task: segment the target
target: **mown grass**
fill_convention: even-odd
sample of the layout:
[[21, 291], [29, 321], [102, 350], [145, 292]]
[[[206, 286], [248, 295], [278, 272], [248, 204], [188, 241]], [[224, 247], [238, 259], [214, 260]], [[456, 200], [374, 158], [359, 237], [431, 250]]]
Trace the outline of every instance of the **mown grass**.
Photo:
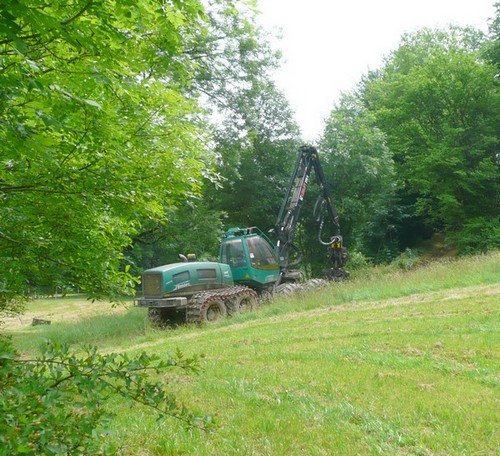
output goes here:
[[[340, 283], [335, 283], [321, 291], [289, 299], [279, 299], [254, 313], [241, 315], [218, 323], [215, 327], [232, 325], [242, 322], [280, 315], [295, 311], [301, 312], [320, 307], [338, 306], [348, 303], [395, 298], [432, 291], [446, 293], [452, 288], [500, 282], [500, 252], [457, 260], [447, 260], [429, 263], [414, 270], [407, 271], [396, 266], [384, 266], [357, 271], [352, 280]], [[92, 303], [79, 296], [62, 299], [42, 299], [31, 302], [27, 309], [29, 317], [22, 317], [24, 323], [20, 332], [18, 324], [16, 330], [8, 331], [16, 340], [18, 348], [27, 352], [34, 351], [45, 339], [53, 339], [70, 343], [95, 345], [108, 348], [118, 347], [124, 349], [127, 345], [162, 337], [166, 334], [170, 336], [192, 331], [188, 328], [182, 327], [159, 331], [155, 331], [147, 321], [145, 309], [135, 309], [130, 301], [115, 305], [99, 302]], [[31, 316], [47, 318], [53, 321], [50, 326], [30, 327]], [[67, 317], [80, 314], [78, 319]]]
[[96, 343], [105, 351], [154, 352], [172, 352], [179, 347], [186, 355], [205, 353], [202, 374], [195, 376], [165, 376], [161, 378], [188, 408], [213, 415], [218, 427], [213, 433], [185, 429], [177, 422], [157, 423], [154, 416], [143, 410], [116, 402], [112, 408], [117, 414], [111, 438], [122, 446], [121, 454], [163, 455], [168, 454], [225, 455], [419, 454], [424, 455], [473, 454], [490, 455], [499, 453], [499, 347], [500, 254], [495, 254], [430, 265], [411, 271], [371, 269], [353, 280], [292, 299], [278, 301], [256, 312], [204, 327], [183, 327], [160, 331], [150, 328], [141, 309], [131, 309], [125, 314], [100, 318], [33, 328], [15, 335], [16, 345], [29, 352], [45, 337], [60, 338], [79, 344]]
[[23, 332], [14, 335], [16, 346], [23, 352], [32, 352], [39, 348], [47, 339], [73, 345], [91, 345], [103, 348], [108, 344], [118, 346], [128, 343], [131, 338], [144, 335], [148, 324], [144, 317], [144, 313], [137, 309], [131, 308], [127, 312], [120, 315], [114, 315], [110, 314], [99, 316], [88, 317], [76, 322], [54, 322], [48, 326], [39, 326], [26, 328]]

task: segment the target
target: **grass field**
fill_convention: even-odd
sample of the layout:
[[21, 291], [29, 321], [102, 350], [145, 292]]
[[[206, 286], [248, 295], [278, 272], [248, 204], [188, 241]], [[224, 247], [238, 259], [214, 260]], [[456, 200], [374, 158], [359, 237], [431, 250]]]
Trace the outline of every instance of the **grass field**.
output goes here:
[[[354, 454], [465, 455], [494, 455], [500, 453], [500, 361], [500, 258], [498, 254], [430, 264], [410, 271], [383, 268], [366, 271], [350, 281], [325, 288], [316, 292], [267, 305], [258, 311], [204, 327], [185, 327], [157, 330], [150, 327], [143, 309], [112, 308], [108, 303], [86, 303], [79, 298], [33, 302], [23, 324], [10, 321], [4, 330], [13, 336], [16, 346], [25, 353], [32, 353], [47, 337], [79, 345], [91, 343], [106, 352], [115, 351], [162, 353], [181, 349], [186, 355], [204, 354], [202, 374], [192, 376], [171, 375], [161, 378], [189, 409], [214, 416], [217, 428], [211, 433], [185, 428], [178, 422], [157, 423], [154, 415], [115, 401], [111, 407], [117, 415], [110, 438], [121, 444], [121, 454], [134, 455], [190, 454], [197, 455], [348, 455]], [[51, 326], [31, 327], [26, 325], [30, 315], [42, 317], [49, 315], [53, 322]]]

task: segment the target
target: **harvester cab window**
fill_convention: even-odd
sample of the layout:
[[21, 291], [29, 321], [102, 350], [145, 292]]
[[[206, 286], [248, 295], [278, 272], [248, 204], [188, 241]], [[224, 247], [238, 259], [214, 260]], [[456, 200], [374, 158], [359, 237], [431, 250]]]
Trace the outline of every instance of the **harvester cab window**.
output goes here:
[[260, 237], [256, 236], [254, 237], [250, 237], [246, 239], [247, 246], [251, 262], [253, 267], [259, 269], [271, 270], [272, 269], [278, 269], [279, 267], [276, 255], [268, 243]]
[[245, 257], [243, 248], [242, 239], [234, 239], [224, 243], [222, 255], [222, 262], [229, 265], [234, 268], [241, 267], [245, 267], [246, 265]]

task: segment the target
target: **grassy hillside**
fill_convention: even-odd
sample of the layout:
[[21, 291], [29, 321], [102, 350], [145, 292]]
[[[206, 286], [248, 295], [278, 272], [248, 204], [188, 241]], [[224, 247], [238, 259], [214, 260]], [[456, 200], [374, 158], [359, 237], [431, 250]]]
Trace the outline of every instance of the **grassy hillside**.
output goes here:
[[[47, 327], [21, 327], [11, 321], [8, 329], [21, 351], [30, 352], [46, 337], [72, 342], [97, 344], [103, 351], [171, 352], [178, 348], [186, 354], [205, 354], [201, 375], [165, 377], [165, 381], [188, 407], [214, 417], [217, 427], [212, 433], [184, 429], [180, 423], [168, 422], [161, 424], [138, 408], [132, 410], [116, 401], [112, 409], [119, 414], [111, 438], [122, 444], [122, 454], [271, 455], [389, 454], [445, 455], [450, 454], [498, 454], [500, 447], [498, 432], [500, 425], [500, 364], [499, 360], [500, 258], [498, 254], [432, 264], [409, 271], [383, 268], [366, 272], [346, 283], [332, 285], [319, 291], [266, 306], [259, 311], [203, 328], [183, 327], [160, 331], [149, 328], [143, 309], [115, 310], [105, 303], [86, 304], [103, 315], [66, 319], [63, 312], [51, 316], [53, 324]], [[58, 306], [78, 307], [74, 301], [34, 302], [28, 311], [42, 317]]]

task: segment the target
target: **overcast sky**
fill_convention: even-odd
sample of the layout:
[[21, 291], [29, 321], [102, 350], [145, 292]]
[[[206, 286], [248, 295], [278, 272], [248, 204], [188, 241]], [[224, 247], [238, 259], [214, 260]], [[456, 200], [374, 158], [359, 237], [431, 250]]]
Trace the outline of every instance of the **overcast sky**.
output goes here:
[[281, 29], [283, 39], [274, 45], [283, 51], [285, 63], [275, 76], [278, 87], [284, 91], [295, 113], [305, 140], [314, 142], [322, 131], [324, 122], [341, 92], [350, 91], [368, 70], [380, 68], [384, 57], [397, 48], [403, 33], [417, 30], [423, 27], [437, 27], [451, 24], [463, 26], [468, 24], [487, 32], [488, 20], [495, 15], [494, 0], [271, 0], [259, 0], [260, 22], [267, 30]]

